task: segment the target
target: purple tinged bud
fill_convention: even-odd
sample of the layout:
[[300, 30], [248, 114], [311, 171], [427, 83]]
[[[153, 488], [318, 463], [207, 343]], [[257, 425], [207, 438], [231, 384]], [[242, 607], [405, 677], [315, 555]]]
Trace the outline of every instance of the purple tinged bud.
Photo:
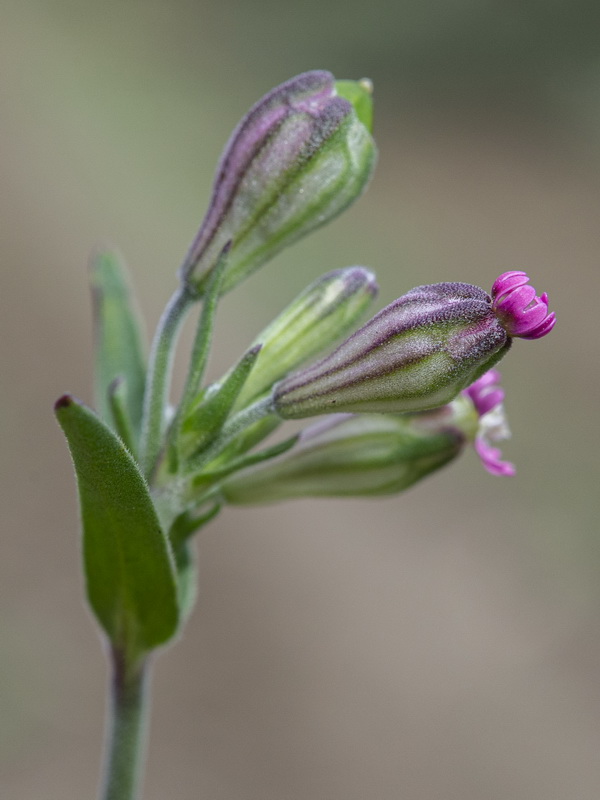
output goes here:
[[535, 339], [543, 337], [551, 331], [555, 324], [556, 316], [554, 312], [548, 313], [548, 297], [546, 293], [538, 297], [534, 288], [528, 284], [530, 280], [524, 271], [510, 271], [500, 275], [493, 285], [492, 290], [493, 309], [509, 336], [527, 339]]
[[322, 361], [287, 377], [276, 386], [273, 395], [274, 408], [282, 418], [302, 418], [319, 414], [343, 411], [356, 412], [407, 412], [420, 411], [444, 405], [496, 363], [508, 350], [511, 340], [493, 312], [490, 298], [481, 288], [463, 283], [443, 283], [418, 287], [390, 304]]
[[209, 209], [182, 267], [181, 277], [202, 291], [224, 245], [229, 239], [233, 242], [224, 278], [223, 291], [229, 290], [289, 243], [330, 220], [356, 199], [366, 185], [375, 163], [375, 147], [371, 136], [349, 101], [337, 95], [334, 77], [326, 71], [313, 71], [302, 74], [278, 86], [262, 98], [240, 122], [225, 149], [218, 168]]

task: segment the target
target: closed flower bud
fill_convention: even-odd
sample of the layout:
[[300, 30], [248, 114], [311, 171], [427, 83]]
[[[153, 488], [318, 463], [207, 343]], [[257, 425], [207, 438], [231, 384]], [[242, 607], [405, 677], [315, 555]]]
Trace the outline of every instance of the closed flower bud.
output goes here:
[[[358, 116], [353, 104], [337, 93], [333, 75], [323, 71], [313, 71], [298, 76], [275, 88], [258, 102], [241, 121], [225, 149], [218, 168], [209, 209], [182, 267], [181, 277], [202, 292], [224, 246], [232, 241], [222, 287], [223, 292], [230, 289], [288, 244], [333, 218], [357, 198], [367, 183], [375, 163], [375, 147], [370, 132]], [[365, 102], [363, 91], [360, 104]], [[366, 114], [360, 109], [363, 120]]]
[[[273, 409], [284, 419], [303, 418], [319, 414], [338, 412], [412, 412], [437, 407], [449, 402], [460, 392], [493, 366], [509, 349], [515, 329], [527, 311], [523, 309], [523, 303], [492, 305], [492, 299], [483, 289], [464, 283], [439, 283], [414, 289], [388, 306], [344, 342], [330, 355], [318, 363], [288, 376], [274, 388]], [[549, 333], [555, 316], [549, 315], [550, 324], [538, 335]], [[539, 301], [547, 314], [547, 299], [545, 295]], [[536, 314], [535, 325], [541, 324]]]
[[231, 476], [221, 485], [221, 493], [226, 502], [239, 505], [260, 504], [301, 497], [329, 497], [377, 495], [396, 493], [407, 488], [429, 473], [442, 466], [458, 454], [464, 443], [464, 435], [449, 425], [446, 431], [442, 425], [439, 431], [423, 428], [409, 415], [364, 415], [340, 414], [315, 424], [303, 431], [296, 445], [282, 456], [247, 469]]
[[480, 288], [462, 283], [443, 283], [414, 289], [385, 308], [321, 362], [289, 376], [274, 388], [274, 408], [282, 418], [302, 418], [314, 415], [341, 411], [358, 412], [412, 412], [440, 406], [448, 402], [498, 360], [510, 346], [509, 337], [494, 315], [489, 296]]
[[368, 269], [356, 266], [332, 271], [319, 278], [304, 291], [256, 338], [253, 344], [262, 346], [255, 364], [235, 405], [235, 409], [240, 409], [265, 392], [290, 371], [319, 353], [349, 331], [363, 314], [378, 291], [375, 276]]

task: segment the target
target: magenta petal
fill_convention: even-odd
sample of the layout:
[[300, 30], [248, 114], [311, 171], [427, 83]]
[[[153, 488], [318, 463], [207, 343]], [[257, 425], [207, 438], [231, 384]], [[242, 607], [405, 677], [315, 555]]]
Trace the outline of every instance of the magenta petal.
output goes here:
[[492, 309], [509, 336], [531, 339], [540, 338], [550, 332], [554, 325], [555, 313], [548, 314], [548, 295], [544, 293], [538, 297], [534, 288], [528, 284], [529, 279], [525, 272], [518, 271], [504, 273], [496, 280], [492, 288]]
[[498, 299], [495, 306], [504, 313], [517, 316], [523, 313], [525, 309], [537, 300], [534, 287], [530, 286], [521, 286], [511, 290]]
[[478, 437], [475, 442], [475, 448], [485, 469], [491, 474], [498, 476], [515, 476], [516, 470], [512, 463], [501, 460], [501, 451], [497, 448], [493, 447], [481, 437]]
[[479, 416], [480, 417], [497, 407], [503, 402], [504, 396], [504, 391], [499, 385], [501, 378], [500, 374], [498, 370], [492, 369], [487, 372], [467, 388], [464, 392], [472, 401]]
[[535, 339], [540, 338], [548, 334], [554, 326], [556, 321], [556, 316], [554, 312], [552, 312], [538, 325], [525, 334], [521, 334], [521, 338], [528, 339]]
[[514, 336], [526, 337], [532, 331], [537, 328], [544, 322], [548, 315], [547, 308], [544, 304], [539, 303], [522, 313], [518, 319], [513, 324]]
[[477, 385], [481, 388], [489, 386], [494, 384], [498, 384], [501, 380], [501, 376], [499, 371], [495, 369], [491, 369], [482, 376], [476, 381], [474, 382], [473, 386]]
[[503, 274], [493, 283], [491, 295], [494, 300], [500, 297], [510, 290], [528, 283], [529, 279], [526, 273], [522, 271], [510, 271]]
[[501, 404], [504, 398], [504, 390], [497, 388], [481, 395], [477, 405], [477, 409], [480, 416], [482, 416], [494, 408]]

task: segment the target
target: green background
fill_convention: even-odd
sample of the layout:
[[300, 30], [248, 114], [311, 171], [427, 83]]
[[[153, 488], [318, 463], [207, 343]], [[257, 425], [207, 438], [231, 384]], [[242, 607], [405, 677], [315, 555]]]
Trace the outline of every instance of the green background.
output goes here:
[[106, 664], [82, 597], [75, 488], [67, 448], [52, 415], [53, 400], [67, 390], [91, 402], [91, 332], [86, 259], [98, 241], [116, 242], [129, 262], [150, 330], [176, 284], [175, 272], [204, 213], [217, 157], [230, 131], [251, 103], [276, 84], [306, 69], [327, 68], [341, 78], [370, 77], [374, 84], [380, 164], [368, 193], [343, 217], [283, 254], [224, 300], [210, 375], [220, 375], [282, 306], [323, 271], [355, 263], [375, 268], [381, 282], [378, 308], [417, 284], [460, 279], [488, 288], [507, 269], [526, 269], [538, 291], [547, 291], [559, 321], [551, 336], [536, 342], [517, 341], [502, 368], [513, 438], [503, 450], [519, 471], [513, 480], [486, 475], [473, 453], [401, 497], [372, 501], [308, 502], [226, 513], [199, 537], [200, 599], [182, 642], [157, 660], [146, 800], [397, 800], [594, 800], [600, 795], [600, 559], [598, 513], [598, 273], [600, 190], [600, 5], [580, 0], [508, 3], [462, 0], [254, 2], [3, 0], [0, 29], [0, 209], [1, 331], [0, 746], [3, 795], [12, 800], [76, 800], [94, 795], [102, 737]]

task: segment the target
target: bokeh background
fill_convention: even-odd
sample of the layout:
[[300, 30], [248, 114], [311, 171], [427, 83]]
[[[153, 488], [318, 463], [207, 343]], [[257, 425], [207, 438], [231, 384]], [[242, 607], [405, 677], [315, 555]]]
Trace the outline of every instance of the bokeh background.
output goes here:
[[538, 290], [548, 291], [559, 322], [551, 336], [536, 342], [518, 341], [502, 367], [513, 437], [504, 452], [519, 468], [515, 479], [491, 478], [472, 453], [404, 495], [378, 501], [308, 502], [226, 513], [199, 537], [200, 601], [181, 641], [157, 659], [146, 800], [595, 800], [600, 794], [600, 555], [598, 521], [598, 271], [600, 192], [600, 4], [591, 0], [403, 0], [399, 2], [344, 0], [219, 0], [2, 0], [0, 31], [1, 509], [0, 566], [0, 778], [6, 800], [75, 800], [94, 796], [102, 738], [106, 665], [98, 637], [82, 601], [75, 487], [67, 449], [52, 415], [52, 401], [66, 390], [91, 401], [91, 338], [86, 259], [98, 241], [116, 242], [128, 260], [150, 330], [175, 286], [175, 271], [203, 215], [219, 151], [241, 114], [270, 87], [306, 69], [327, 68], [339, 76], [374, 80], [380, 165], [368, 193], [343, 217], [284, 253], [223, 302], [211, 373], [223, 372], [262, 326], [305, 285], [326, 270], [356, 262], [372, 266], [381, 280], [380, 307], [416, 284], [459, 279], [487, 287], [505, 269], [526, 268]]

